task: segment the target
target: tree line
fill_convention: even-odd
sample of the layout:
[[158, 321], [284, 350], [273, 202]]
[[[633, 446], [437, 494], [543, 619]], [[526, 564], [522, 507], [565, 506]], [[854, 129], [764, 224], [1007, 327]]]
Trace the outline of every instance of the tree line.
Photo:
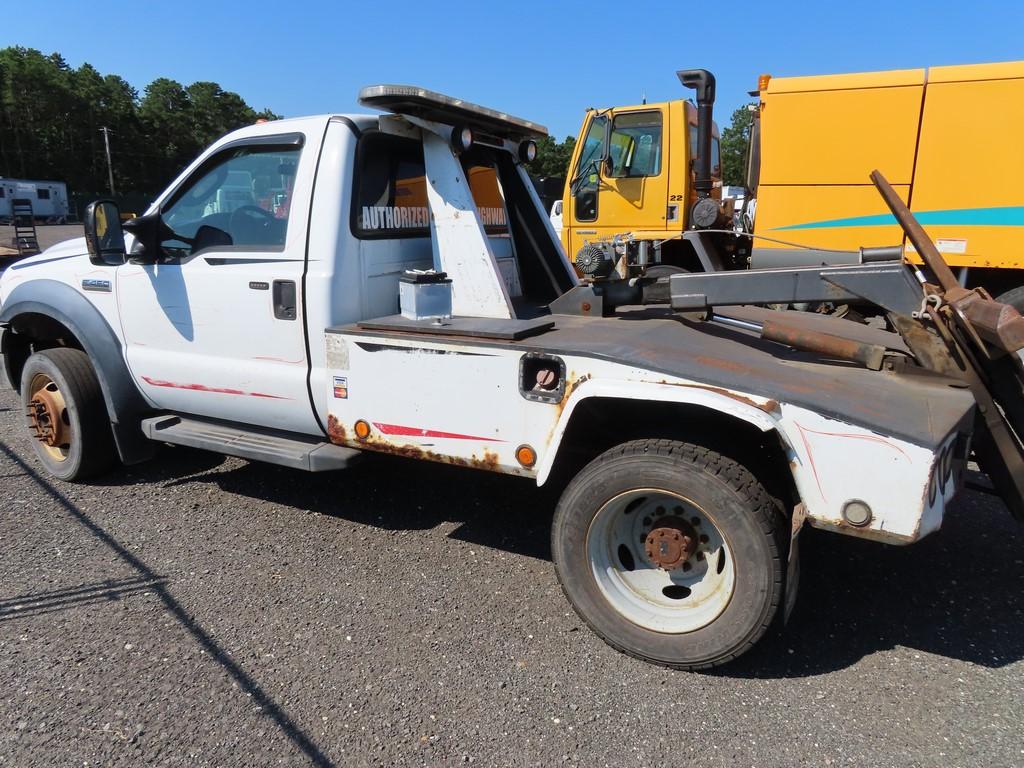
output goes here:
[[73, 192], [96, 195], [109, 192], [107, 166], [102, 127], [108, 128], [116, 192], [150, 196], [165, 187], [201, 150], [224, 133], [262, 118], [278, 118], [271, 110], [254, 111], [238, 94], [224, 90], [215, 82], [200, 81], [186, 86], [169, 78], [159, 78], [147, 85], [141, 95], [120, 75], [102, 74], [87, 62], [73, 69], [59, 53], [46, 54], [26, 47], [0, 48], [0, 176], [65, 181]]
[[[118, 193], [149, 197], [165, 187], [200, 151], [225, 133], [262, 118], [278, 119], [271, 110], [254, 110], [237, 93], [223, 90], [216, 82], [200, 81], [187, 86], [168, 78], [158, 78], [146, 86], [141, 95], [122, 76], [101, 73], [88, 63], [72, 69], [59, 53], [45, 54], [29, 47], [0, 48], [0, 177], [62, 180], [80, 196], [91, 197], [108, 193], [107, 165], [102, 128], [109, 128], [114, 183]], [[734, 112], [729, 126], [722, 131], [722, 158], [726, 185], [742, 183], [743, 157], [748, 139], [751, 113], [744, 107]], [[560, 142], [548, 136], [538, 141], [538, 157], [529, 165], [532, 176], [543, 178], [566, 178], [575, 140], [571, 135]]]

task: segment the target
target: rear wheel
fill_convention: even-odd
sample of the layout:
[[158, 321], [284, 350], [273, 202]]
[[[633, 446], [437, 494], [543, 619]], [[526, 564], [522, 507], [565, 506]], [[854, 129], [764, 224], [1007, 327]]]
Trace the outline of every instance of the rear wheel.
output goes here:
[[97, 377], [86, 354], [80, 350], [68, 348], [56, 348], [37, 352], [29, 357], [22, 370], [21, 392], [24, 409], [35, 452], [50, 474], [59, 479], [69, 481], [83, 480], [110, 468], [116, 461], [117, 457], [105, 403]]
[[[1024, 316], [1024, 286], [1019, 286], [1004, 293], [997, 297], [995, 301], [1011, 305]], [[1024, 363], [1024, 350], [1019, 350], [1018, 355]]]
[[676, 274], [688, 274], [689, 270], [679, 266], [663, 263], [658, 263], [648, 267], [645, 272], [645, 276], [655, 279], [665, 277], [669, 277]]
[[784, 522], [770, 496], [746, 469], [713, 451], [688, 444], [664, 440], [640, 440], [614, 448], [591, 462], [570, 484], [559, 503], [552, 534], [553, 559], [565, 594], [583, 620], [611, 646], [644, 660], [679, 668], [696, 669], [722, 664], [745, 652], [763, 635], [777, 613], [783, 592]]
[[1011, 305], [1022, 314], [1024, 314], [1024, 286], [1019, 286], [1004, 293], [996, 298], [996, 301]]

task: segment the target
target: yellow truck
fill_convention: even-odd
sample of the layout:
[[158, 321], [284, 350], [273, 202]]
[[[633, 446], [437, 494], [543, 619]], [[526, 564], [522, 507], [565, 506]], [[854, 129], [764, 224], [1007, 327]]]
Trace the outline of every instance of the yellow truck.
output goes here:
[[[720, 201], [719, 152], [712, 124], [709, 157], [710, 192], [698, 189], [702, 168], [698, 130], [701, 95], [698, 88], [698, 107], [682, 101], [587, 111], [564, 197], [563, 246], [574, 257], [600, 246], [613, 253], [635, 252], [634, 261], [688, 269], [761, 268], [816, 263], [839, 263], [862, 258], [860, 248], [900, 245], [911, 260], [919, 260], [867, 177], [879, 168], [915, 214], [964, 285], [981, 287], [1024, 310], [1024, 150], [1008, 132], [1024, 118], [1024, 61], [852, 74], [759, 79], [747, 171], [748, 192], [739, 236], [734, 235], [729, 205]], [[645, 152], [664, 161], [647, 167], [648, 175], [617, 178], [616, 123], [635, 119], [642, 113], [647, 123], [666, 126]]]

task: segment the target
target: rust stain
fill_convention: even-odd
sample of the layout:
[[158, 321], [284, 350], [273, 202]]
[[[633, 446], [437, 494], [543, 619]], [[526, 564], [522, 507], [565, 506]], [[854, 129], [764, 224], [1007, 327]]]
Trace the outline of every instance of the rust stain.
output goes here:
[[327, 428], [329, 438], [334, 443], [343, 445], [347, 443], [347, 434], [344, 426], [333, 414], [329, 414]]
[[415, 445], [393, 443], [376, 434], [372, 434], [363, 440], [356, 437], [349, 438], [346, 429], [336, 417], [328, 415], [328, 433], [332, 442], [357, 448], [410, 459], [431, 461], [456, 466], [480, 469], [502, 473], [517, 474], [500, 466], [499, 454], [484, 448], [482, 457], [473, 456], [469, 458], [438, 453]]
[[768, 414], [777, 415], [781, 412], [778, 401], [771, 399], [766, 400], [763, 404], [752, 399], [726, 389], [708, 385], [690, 384], [671, 382], [666, 380], [662, 380], [656, 383], [664, 385], [700, 389], [713, 392], [756, 408]]
[[554, 417], [547, 436], [546, 445], [550, 446], [554, 438], [555, 432], [560, 424], [562, 415], [567, 404], [578, 387], [587, 381], [591, 378], [591, 374], [586, 374], [576, 380], [574, 372], [570, 372], [567, 378], [567, 382], [571, 381], [565, 388], [564, 393], [560, 401], [554, 404], [555, 406]]
[[698, 356], [693, 359], [701, 365], [730, 372], [749, 375], [753, 372], [750, 367], [737, 362], [716, 357], [702, 356]]
[[474, 455], [469, 462], [471, 467], [492, 471], [498, 471], [499, 458], [497, 453], [484, 449], [483, 454], [483, 458], [479, 459]]

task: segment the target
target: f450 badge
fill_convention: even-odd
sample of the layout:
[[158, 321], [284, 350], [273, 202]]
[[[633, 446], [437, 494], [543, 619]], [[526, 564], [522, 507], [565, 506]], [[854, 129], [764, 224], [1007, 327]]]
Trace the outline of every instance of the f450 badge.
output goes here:
[[99, 292], [112, 292], [111, 283], [109, 280], [99, 279], [82, 279], [82, 288], [84, 291]]

